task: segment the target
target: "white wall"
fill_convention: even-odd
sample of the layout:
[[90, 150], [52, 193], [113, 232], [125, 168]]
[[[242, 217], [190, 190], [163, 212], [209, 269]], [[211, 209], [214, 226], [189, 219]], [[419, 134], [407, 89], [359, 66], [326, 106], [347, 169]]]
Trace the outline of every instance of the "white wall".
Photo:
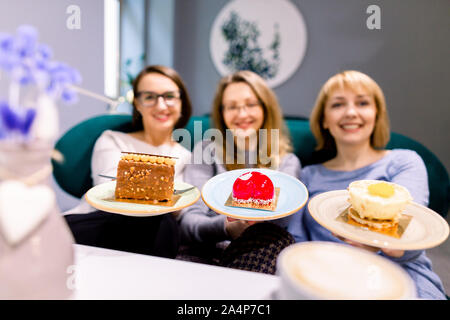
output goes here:
[[[11, 1], [1, 0], [0, 5], [0, 32], [14, 33], [18, 26], [25, 24], [31, 24], [39, 30], [39, 42], [48, 44], [52, 49], [55, 60], [65, 62], [78, 70], [83, 78], [82, 87], [98, 93], [103, 93], [104, 84], [103, 59], [103, 0], [17, 0]], [[69, 128], [83, 120], [105, 112], [106, 108], [105, 104], [84, 96], [79, 96], [79, 102], [74, 105], [60, 105], [60, 134], [66, 132]], [[66, 21], [70, 15], [65, 12], [70, 5], [78, 5], [81, 11], [81, 28], [71, 30], [67, 28]], [[76, 204], [78, 200], [66, 194], [54, 183], [59, 205], [64, 210]], [[5, 92], [3, 87], [1, 92]]]
[[[121, 34], [121, 50], [120, 54], [121, 66], [121, 81], [126, 80], [126, 70], [132, 75], [135, 76], [141, 71], [144, 66], [144, 60], [140, 58], [145, 52], [144, 36], [145, 20], [145, 11], [144, 13], [145, 4], [145, 0], [124, 0], [122, 3], [121, 13], [122, 11]], [[131, 85], [127, 86], [122, 82], [121, 95], [125, 94], [131, 87]], [[132, 63], [127, 67], [125, 65], [127, 60], [131, 59]]]
[[174, 31], [175, 27], [174, 18], [176, 0], [148, 0], [148, 13], [149, 19], [148, 23], [147, 56], [147, 65], [159, 64], [173, 67], [174, 45]]

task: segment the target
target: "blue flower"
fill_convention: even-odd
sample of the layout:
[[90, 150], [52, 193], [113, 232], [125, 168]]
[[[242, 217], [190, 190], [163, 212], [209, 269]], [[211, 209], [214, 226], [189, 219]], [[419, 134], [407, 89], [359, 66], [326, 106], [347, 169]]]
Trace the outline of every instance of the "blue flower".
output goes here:
[[46, 89], [47, 94], [51, 96], [57, 96], [61, 98], [64, 102], [68, 103], [72, 103], [76, 101], [76, 93], [74, 90], [70, 89], [70, 85], [75, 84], [79, 84], [81, 81], [81, 76], [78, 71], [63, 63], [59, 62], [53, 62], [48, 66], [49, 83]]
[[38, 34], [37, 30], [33, 27], [28, 25], [21, 25], [17, 30], [17, 35], [14, 42], [14, 49], [18, 55], [22, 58], [34, 58], [35, 53], [37, 48], [37, 42]]
[[15, 110], [9, 107], [8, 103], [0, 100], [0, 139], [6, 137], [8, 132], [18, 131], [25, 137], [29, 134], [31, 126], [36, 116], [36, 110], [33, 108], [21, 109]]
[[15, 114], [10, 108], [8, 104], [6, 102], [2, 101], [1, 103], [0, 101], [0, 117], [2, 121], [3, 125], [6, 130], [12, 131], [16, 129], [18, 127], [18, 123], [17, 118]]
[[0, 140], [6, 138], [7, 134], [7, 131], [3, 124], [3, 121], [0, 120]]
[[9, 73], [13, 81], [18, 82], [21, 86], [30, 85], [35, 85], [44, 90], [55, 99], [61, 99], [65, 102], [71, 103], [76, 101], [76, 92], [70, 89], [71, 85], [81, 83], [81, 76], [78, 71], [61, 62], [51, 60], [53, 55], [52, 50], [47, 45], [38, 43], [38, 32], [34, 27], [27, 25], [23, 25], [18, 28], [15, 37], [8, 34], [0, 33], [0, 68]]
[[[27, 72], [33, 64], [34, 56], [36, 51], [38, 34], [36, 28], [25, 25], [18, 28], [16, 36], [12, 36], [8, 34], [0, 34], [0, 67], [6, 71], [11, 72], [13, 77], [20, 82], [23, 75], [30, 72]], [[25, 72], [20, 70], [25, 68]], [[27, 74], [26, 78], [31, 78]]]
[[[81, 74], [75, 69], [64, 63], [53, 60], [53, 53], [50, 47], [44, 44], [38, 42], [38, 33], [37, 29], [29, 25], [22, 25], [17, 29], [15, 34], [0, 33], [0, 69], [7, 73], [12, 81], [22, 86], [34, 85], [40, 93], [44, 92], [54, 99], [60, 99], [66, 103], [73, 103], [77, 101], [77, 93], [71, 86], [82, 82]], [[25, 108], [21, 106], [10, 106], [6, 101], [0, 101], [0, 139], [12, 137], [16, 134], [24, 139], [28, 136], [35, 118], [36, 118], [36, 108]]]
[[61, 98], [64, 102], [69, 103], [76, 103], [78, 100], [76, 91], [67, 88], [62, 91]]
[[12, 69], [13, 65], [17, 63], [18, 59], [16, 57], [12, 52], [13, 43], [14, 39], [11, 35], [3, 33], [0, 33], [0, 68], [1, 68], [6, 71], [10, 71]]

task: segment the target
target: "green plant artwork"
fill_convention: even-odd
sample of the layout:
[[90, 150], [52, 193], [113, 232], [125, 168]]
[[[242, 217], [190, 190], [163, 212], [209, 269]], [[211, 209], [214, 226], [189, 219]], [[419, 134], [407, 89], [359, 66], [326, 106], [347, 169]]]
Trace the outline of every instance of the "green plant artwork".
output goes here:
[[[234, 72], [240, 70], [249, 70], [254, 72], [266, 79], [274, 78], [278, 73], [280, 61], [280, 55], [279, 51], [281, 40], [278, 24], [274, 24], [274, 32], [273, 39], [268, 47], [264, 49], [260, 46], [259, 41], [261, 33], [258, 27], [257, 23], [248, 21], [240, 17], [236, 11], [232, 11], [229, 18], [223, 24], [221, 28], [222, 34], [228, 44], [228, 49], [222, 62], [230, 69]], [[265, 50], [268, 50], [270, 59], [265, 58]]]
[[144, 64], [146, 59], [146, 54], [142, 53], [140, 56], [135, 59], [131, 58], [127, 58], [124, 63], [122, 68], [121, 87], [125, 89], [126, 92], [129, 88], [132, 88], [132, 84], [137, 74], [136, 72], [133, 72], [133, 69], [138, 69], [139, 71]]

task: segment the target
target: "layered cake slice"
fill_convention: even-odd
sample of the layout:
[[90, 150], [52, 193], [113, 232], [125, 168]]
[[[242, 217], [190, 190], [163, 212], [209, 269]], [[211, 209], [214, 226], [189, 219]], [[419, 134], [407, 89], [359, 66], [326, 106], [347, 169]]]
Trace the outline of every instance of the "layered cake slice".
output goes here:
[[117, 174], [117, 179], [115, 193], [116, 199], [130, 199], [152, 201], [156, 203], [160, 201], [171, 201], [174, 189], [174, 172], [175, 158], [164, 156], [158, 156], [146, 154], [134, 153], [123, 153], [118, 165]]
[[241, 175], [234, 181], [232, 192], [232, 197], [233, 205], [243, 207], [259, 209], [271, 209], [275, 199], [275, 189], [273, 183], [270, 178], [266, 175], [256, 171], [251, 171]]

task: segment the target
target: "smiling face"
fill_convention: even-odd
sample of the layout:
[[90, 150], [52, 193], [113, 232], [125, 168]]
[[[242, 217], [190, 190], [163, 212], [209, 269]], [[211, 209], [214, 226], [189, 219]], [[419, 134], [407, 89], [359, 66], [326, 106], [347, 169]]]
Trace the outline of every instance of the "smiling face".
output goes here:
[[373, 96], [368, 94], [365, 90], [354, 90], [346, 89], [337, 89], [332, 92], [325, 104], [324, 113], [323, 127], [328, 130], [335, 140], [336, 145], [353, 145], [370, 143], [370, 139], [374, 129], [377, 115], [377, 108]]
[[262, 106], [256, 95], [248, 84], [244, 82], [236, 82], [228, 85], [223, 93], [222, 101], [224, 122], [228, 129], [241, 129], [237, 131], [247, 132], [256, 131], [262, 127], [264, 120], [264, 111]]
[[[149, 104], [145, 97], [149, 99], [152, 97], [147, 94], [142, 94], [135, 98], [135, 106], [142, 116], [143, 125], [146, 130], [165, 131], [172, 131], [174, 128], [181, 115], [181, 100], [177, 98], [168, 105], [163, 97], [156, 98], [156, 102], [153, 106], [149, 106]], [[171, 93], [175, 93], [175, 96], [178, 97], [180, 91], [176, 83], [166, 76], [156, 73], [148, 73], [141, 78], [137, 87], [137, 93], [150, 92], [159, 95], [164, 94], [169, 97], [172, 97]]]

